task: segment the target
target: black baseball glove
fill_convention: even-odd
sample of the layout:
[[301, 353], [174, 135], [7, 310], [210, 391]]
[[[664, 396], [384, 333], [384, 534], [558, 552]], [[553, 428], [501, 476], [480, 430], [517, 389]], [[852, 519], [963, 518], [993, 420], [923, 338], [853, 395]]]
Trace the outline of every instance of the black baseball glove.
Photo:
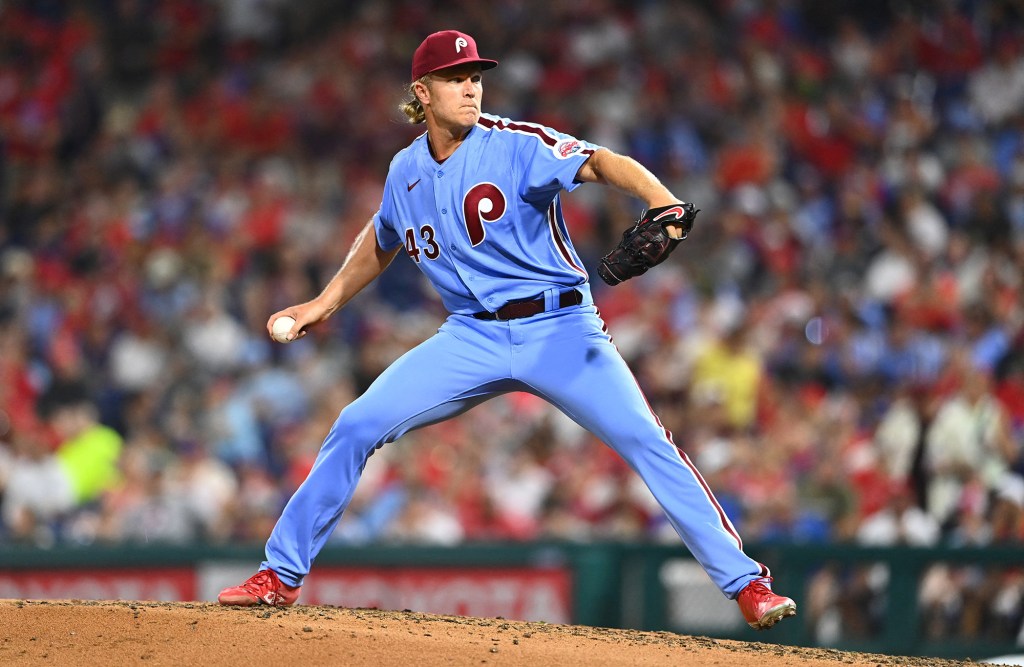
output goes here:
[[[616, 247], [601, 259], [598, 269], [598, 274], [608, 285], [616, 285], [632, 277], [638, 276], [665, 260], [675, 248], [691, 231], [696, 214], [700, 211], [691, 203], [679, 203], [645, 211], [633, 226], [624, 232], [622, 238]], [[682, 229], [682, 236], [676, 239], [669, 236], [665, 228], [665, 224], [672, 224]]]

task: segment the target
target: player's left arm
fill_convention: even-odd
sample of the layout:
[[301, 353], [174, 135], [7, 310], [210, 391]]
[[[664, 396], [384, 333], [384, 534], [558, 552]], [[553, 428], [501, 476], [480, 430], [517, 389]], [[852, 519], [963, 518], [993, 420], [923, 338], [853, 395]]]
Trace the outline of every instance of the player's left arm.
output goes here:
[[[600, 148], [585, 161], [578, 171], [576, 177], [576, 181], [598, 183], [611, 186], [627, 194], [644, 201], [648, 210], [680, 203], [680, 199], [674, 196], [660, 181], [655, 175], [633, 158], [616, 153], [606, 148]], [[673, 238], [680, 238], [683, 234], [682, 228], [671, 224], [665, 224], [666, 229]]]

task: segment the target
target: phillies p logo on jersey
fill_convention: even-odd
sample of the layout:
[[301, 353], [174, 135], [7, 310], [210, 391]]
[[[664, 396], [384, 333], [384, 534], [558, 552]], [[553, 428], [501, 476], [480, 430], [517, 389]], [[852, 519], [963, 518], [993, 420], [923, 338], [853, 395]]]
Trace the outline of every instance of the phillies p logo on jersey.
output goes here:
[[498, 186], [492, 183], [484, 182], [476, 185], [468, 190], [463, 200], [463, 213], [466, 226], [472, 246], [477, 246], [484, 240], [485, 234], [483, 222], [496, 222], [506, 211], [506, 197]]

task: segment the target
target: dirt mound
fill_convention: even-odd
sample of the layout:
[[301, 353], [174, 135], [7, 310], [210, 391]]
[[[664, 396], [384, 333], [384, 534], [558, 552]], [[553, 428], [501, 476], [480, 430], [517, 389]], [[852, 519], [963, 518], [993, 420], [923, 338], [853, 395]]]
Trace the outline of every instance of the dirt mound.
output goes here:
[[710, 639], [663, 632], [649, 632], [401, 612], [302, 605], [291, 608], [224, 608], [210, 603], [182, 603], [0, 600], [0, 665], [241, 665], [278, 664], [423, 667], [472, 665], [499, 666], [693, 666], [933, 667], [978, 664], [969, 662], [896, 657]]

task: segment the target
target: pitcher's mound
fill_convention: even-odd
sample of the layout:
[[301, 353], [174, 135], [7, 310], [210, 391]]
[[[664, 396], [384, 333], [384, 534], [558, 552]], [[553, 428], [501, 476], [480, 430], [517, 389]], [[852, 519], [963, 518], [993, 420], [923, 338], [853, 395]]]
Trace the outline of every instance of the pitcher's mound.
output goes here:
[[874, 667], [948, 667], [975, 663], [885, 656], [719, 640], [660, 632], [649, 632], [401, 612], [300, 605], [292, 608], [225, 608], [209, 603], [182, 603], [0, 600], [0, 665], [242, 665], [250, 667], [269, 665], [408, 667], [463, 666], [593, 667], [624, 666]]

